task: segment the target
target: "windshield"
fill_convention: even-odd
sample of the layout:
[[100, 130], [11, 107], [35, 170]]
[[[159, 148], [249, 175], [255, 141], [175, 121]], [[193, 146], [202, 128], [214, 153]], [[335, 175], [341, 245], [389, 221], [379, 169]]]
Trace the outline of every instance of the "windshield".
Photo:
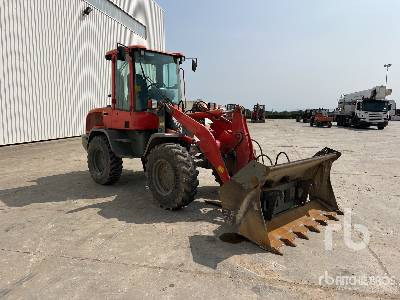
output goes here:
[[388, 103], [387, 101], [377, 100], [364, 100], [362, 103], [362, 109], [363, 111], [378, 112], [387, 112], [388, 110]]
[[181, 86], [179, 76], [179, 66], [176, 58], [170, 55], [146, 51], [141, 55], [142, 51], [135, 51], [135, 94], [136, 110], [145, 110], [147, 107], [147, 102], [149, 99], [162, 100], [167, 100], [177, 104], [181, 101]]
[[326, 110], [322, 110], [324, 109], [315, 111], [315, 113], [318, 113], [323, 115], [326, 116], [328, 115], [328, 111]]

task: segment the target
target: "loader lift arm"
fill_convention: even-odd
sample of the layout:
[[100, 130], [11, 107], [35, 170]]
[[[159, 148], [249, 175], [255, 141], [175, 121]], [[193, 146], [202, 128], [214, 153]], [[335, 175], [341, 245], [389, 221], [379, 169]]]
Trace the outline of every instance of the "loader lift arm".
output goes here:
[[205, 126], [181, 111], [170, 104], [166, 104], [167, 111], [184, 127], [196, 136], [199, 140], [197, 144], [202, 152], [206, 157], [211, 164], [215, 167], [222, 181], [226, 183], [230, 179], [228, 171], [222, 158], [220, 152], [220, 148], [218, 143], [212, 134]]
[[[217, 172], [222, 182], [226, 184], [230, 179], [229, 171], [223, 159], [221, 153], [227, 153], [234, 150], [237, 160], [235, 172], [246, 165], [250, 160], [254, 160], [254, 155], [249, 132], [243, 115], [239, 106], [234, 110], [232, 122], [222, 117], [223, 112], [220, 110], [212, 110], [204, 112], [198, 112], [187, 114], [174, 107], [173, 105], [166, 103], [166, 108], [169, 114], [177, 120], [180, 124], [198, 138], [197, 145], [210, 163]], [[213, 122], [211, 130], [197, 120], [208, 118]]]

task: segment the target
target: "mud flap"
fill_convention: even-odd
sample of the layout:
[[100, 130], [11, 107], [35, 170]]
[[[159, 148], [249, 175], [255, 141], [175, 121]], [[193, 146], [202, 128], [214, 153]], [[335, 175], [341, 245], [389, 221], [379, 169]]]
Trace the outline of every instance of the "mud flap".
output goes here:
[[324, 148], [311, 158], [273, 166], [266, 166], [256, 161], [252, 161], [243, 168], [221, 187], [220, 195], [225, 221], [232, 226], [232, 231], [236, 232], [265, 249], [282, 255], [280, 248], [284, 245], [295, 246], [295, 237], [308, 239], [307, 232], [312, 231], [319, 232], [318, 225], [326, 225], [328, 220], [337, 220], [336, 215], [341, 214], [331, 185], [330, 176], [332, 163], [341, 156], [340, 152], [328, 148]]

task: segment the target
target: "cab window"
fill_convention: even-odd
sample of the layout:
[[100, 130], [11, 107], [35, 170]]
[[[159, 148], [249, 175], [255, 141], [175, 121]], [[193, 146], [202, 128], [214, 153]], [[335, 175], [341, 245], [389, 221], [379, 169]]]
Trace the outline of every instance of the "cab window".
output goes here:
[[128, 61], [117, 60], [116, 67], [116, 109], [120, 110], [129, 111], [130, 109], [130, 69]]

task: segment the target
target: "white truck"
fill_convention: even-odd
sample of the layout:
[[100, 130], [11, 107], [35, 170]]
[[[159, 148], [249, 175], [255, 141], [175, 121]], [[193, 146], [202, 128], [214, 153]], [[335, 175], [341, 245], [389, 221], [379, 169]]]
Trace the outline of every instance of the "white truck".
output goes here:
[[397, 109], [396, 102], [393, 100], [388, 100], [390, 105], [389, 118], [389, 120], [394, 121], [400, 121], [400, 109]]
[[387, 89], [386, 86], [377, 86], [370, 89], [348, 94], [342, 95], [338, 102], [336, 117], [337, 126], [351, 126], [363, 128], [366, 128], [370, 126], [376, 126], [381, 130], [385, 128], [388, 124], [389, 116], [389, 110], [390, 106], [385, 97], [391, 95], [392, 91], [391, 89]]

